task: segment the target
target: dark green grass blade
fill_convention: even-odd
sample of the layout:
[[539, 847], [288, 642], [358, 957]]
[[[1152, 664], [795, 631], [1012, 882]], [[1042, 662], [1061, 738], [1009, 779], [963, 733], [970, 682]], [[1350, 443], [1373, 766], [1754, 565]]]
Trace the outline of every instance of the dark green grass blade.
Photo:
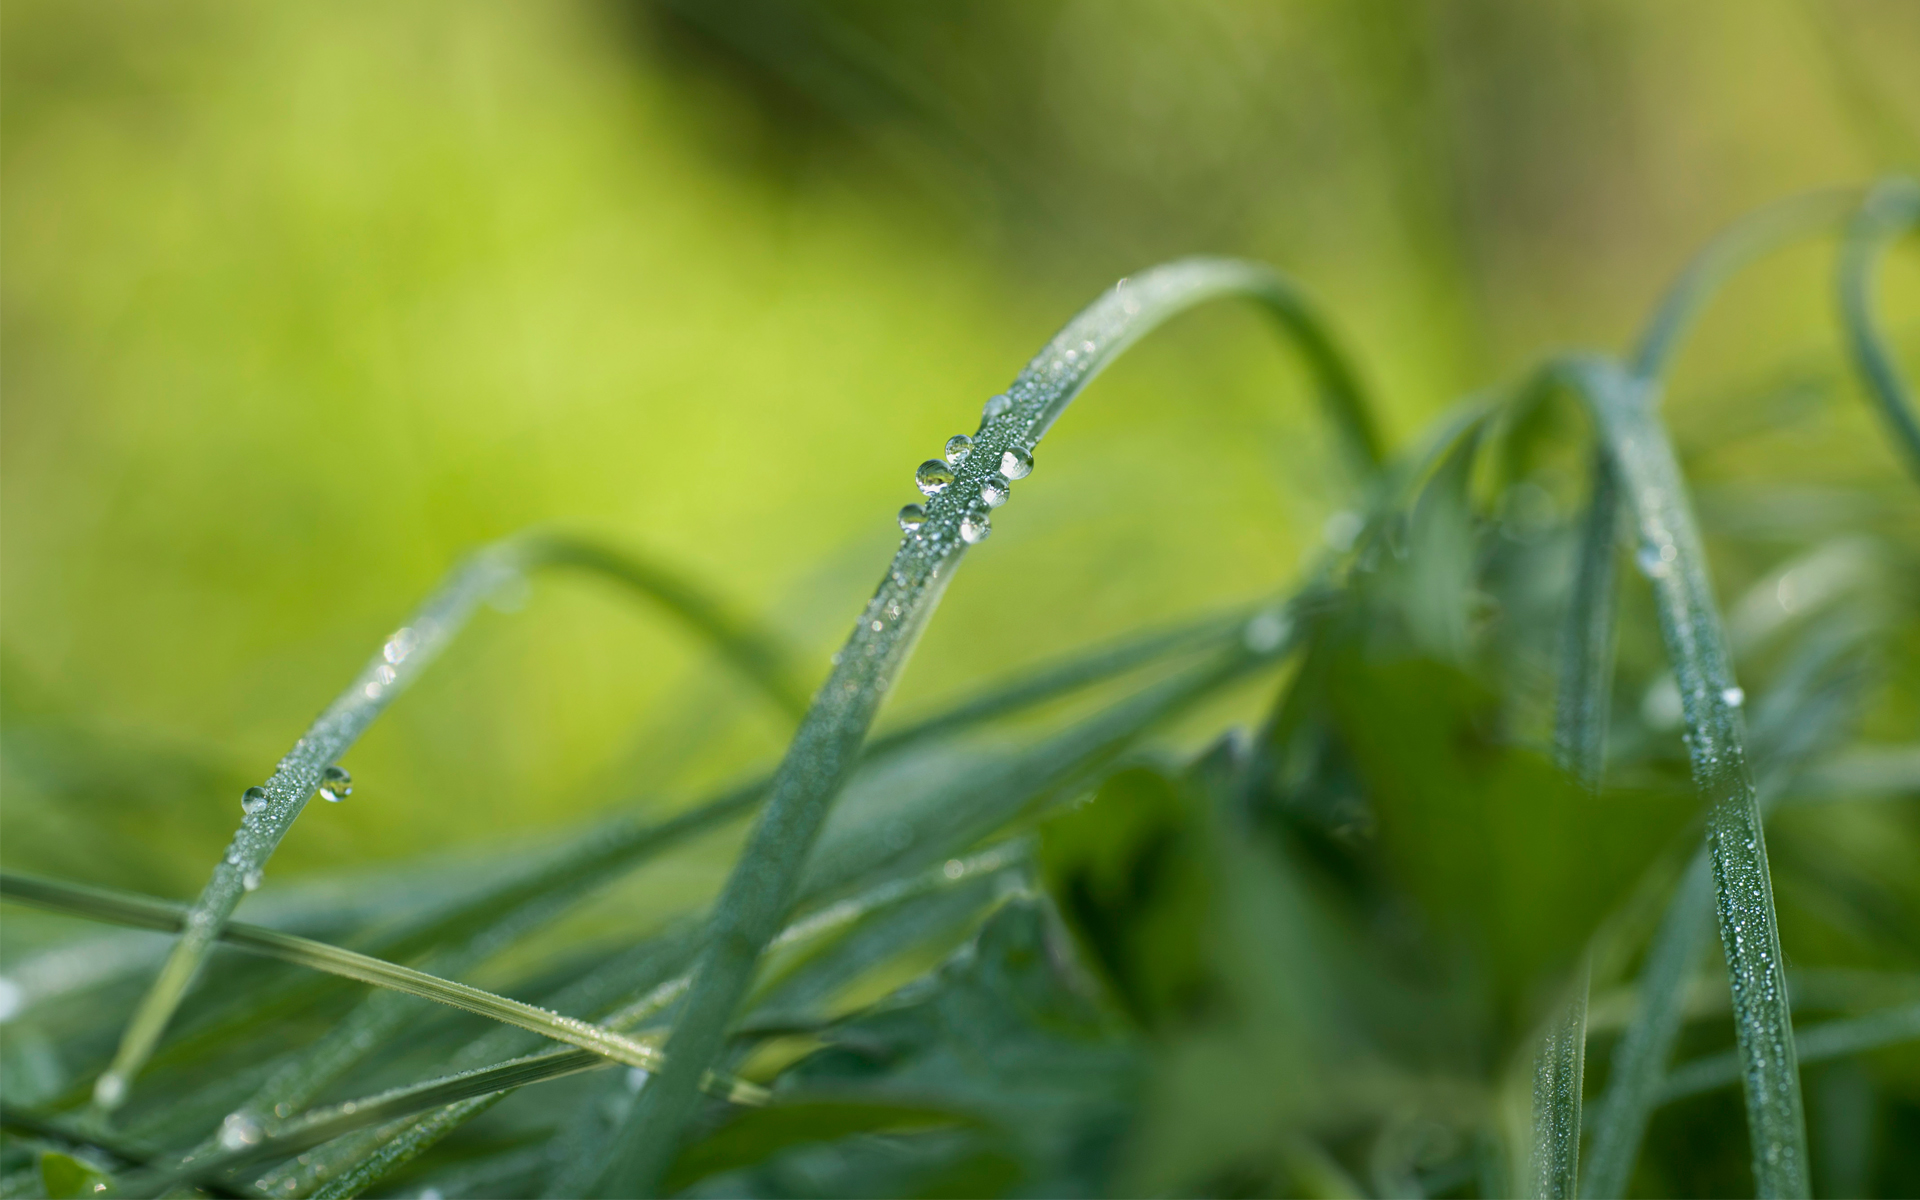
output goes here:
[[[1920, 1041], [1920, 1004], [1909, 1004], [1862, 1016], [1819, 1023], [1795, 1031], [1797, 1058], [1802, 1063], [1825, 1061], [1912, 1041]], [[1742, 1074], [1739, 1055], [1729, 1052], [1689, 1061], [1674, 1068], [1661, 1083], [1657, 1101], [1663, 1104], [1738, 1083]]]
[[[1611, 1054], [1607, 1088], [1598, 1101], [1582, 1182], [1582, 1195], [1607, 1198], [1623, 1196], [1660, 1091], [1663, 1075], [1683, 1023], [1685, 987], [1710, 932], [1714, 898], [1713, 877], [1704, 845], [1689, 862], [1655, 932], [1637, 983], [1638, 1007]], [[1761, 763], [1758, 801], [1764, 813], [1783, 800], [1813, 769], [1808, 763], [1840, 738], [1854, 715], [1866, 682], [1863, 673], [1849, 664], [1864, 654], [1867, 644], [1860, 629], [1836, 626], [1816, 637], [1755, 707], [1755, 744], [1768, 748]]]
[[1837, 285], [1844, 333], [1855, 364], [1881, 412], [1909, 470], [1920, 479], [1920, 416], [1916, 415], [1913, 398], [1879, 332], [1875, 321], [1873, 295], [1879, 262], [1889, 246], [1920, 223], [1920, 183], [1899, 177], [1875, 186], [1851, 222], [1838, 264]]
[[[658, 1049], [586, 1022], [466, 985], [324, 943], [245, 923], [227, 922], [218, 940], [248, 951], [443, 1004], [524, 1029], [633, 1066], [656, 1068], [659, 1064]], [[143, 896], [0, 873], [0, 896], [56, 912], [168, 932], [180, 930], [190, 918], [187, 907]]]
[[1699, 537], [1671, 446], [1653, 408], [1651, 388], [1607, 360], [1591, 359], [1569, 364], [1590, 402], [1642, 542], [1637, 558], [1652, 584], [1662, 633], [1681, 692], [1695, 785], [1708, 814], [1708, 844], [1715, 880], [1716, 906], [1732, 989], [1737, 1034], [1743, 1058], [1754, 1171], [1761, 1197], [1804, 1196], [1808, 1191], [1805, 1126], [1792, 1039], [1790, 1012], [1760, 815], [1746, 758], [1743, 720], [1734, 698], [1738, 696]]
[[[758, 663], [742, 646], [771, 645], [769, 638], [743, 639], [731, 623], [703, 614], [699, 591], [657, 568], [640, 568], [635, 561], [610, 552], [588, 553], [584, 543], [538, 538], [503, 543], [480, 551], [456, 569], [403, 627], [390, 636], [356, 679], [313, 723], [264, 784], [264, 798], [244, 815], [239, 830], [189, 914], [183, 932], [127, 1026], [114, 1059], [96, 1083], [93, 1106], [102, 1117], [123, 1102], [131, 1082], [149, 1058], [224, 926], [244, 895], [258, 885], [269, 858], [333, 765], [357, 740], [388, 705], [454, 638], [482, 599], [541, 565], [565, 565], [607, 571], [619, 581], [654, 596], [698, 631], [717, 638], [719, 649], [737, 662]], [[749, 678], [764, 682], [769, 676], [748, 667]]]
[[1007, 456], [1028, 455], [1073, 398], [1116, 355], [1159, 323], [1205, 300], [1232, 295], [1251, 297], [1276, 315], [1303, 351], [1352, 458], [1369, 471], [1380, 459], [1378, 436], [1354, 378], [1318, 320], [1289, 282], [1268, 269], [1226, 260], [1190, 260], [1161, 267], [1118, 285], [1069, 323], [1014, 381], [1004, 410], [987, 416], [949, 484], [932, 498], [924, 525], [908, 535], [776, 772], [767, 808], [753, 831], [715, 910], [712, 945], [695, 978], [685, 1018], [674, 1031], [671, 1065], [637, 1102], [621, 1150], [598, 1186], [602, 1194], [629, 1195], [652, 1190], [674, 1153], [692, 1108], [698, 1073], [715, 1060], [763, 948], [791, 904], [807, 854], [834, 797], [846, 780], [881, 702], [964, 554], [963, 522], [976, 531], [984, 517], [980, 491]]
[[[1592, 492], [1582, 528], [1561, 648], [1555, 719], [1555, 751], [1560, 765], [1590, 790], [1599, 790], [1604, 770], [1613, 673], [1617, 553], [1621, 515], [1620, 483], [1607, 448], [1597, 445], [1591, 472]], [[1686, 333], [1719, 288], [1742, 267], [1781, 245], [1836, 221], [1853, 201], [1854, 191], [1837, 189], [1800, 195], [1767, 207], [1739, 221], [1700, 252], [1669, 289], [1641, 335], [1633, 357], [1633, 374], [1648, 383], [1664, 377]], [[1585, 987], [1579, 987], [1535, 1056], [1533, 1184], [1536, 1195], [1560, 1198], [1575, 1195], [1578, 1185], [1585, 1032]]]

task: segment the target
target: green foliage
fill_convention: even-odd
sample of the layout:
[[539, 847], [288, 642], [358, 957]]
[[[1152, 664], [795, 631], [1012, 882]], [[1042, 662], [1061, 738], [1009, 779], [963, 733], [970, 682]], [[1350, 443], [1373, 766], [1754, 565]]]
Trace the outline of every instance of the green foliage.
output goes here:
[[[1750, 585], [1723, 621], [1686, 472], [1653, 402], [1652, 380], [1705, 297], [1757, 244], [1740, 233], [1705, 254], [1657, 314], [1635, 372], [1599, 356], [1561, 358], [1508, 397], [1464, 405], [1411, 452], [1389, 459], [1360, 384], [1324, 320], [1285, 277], [1237, 260], [1187, 259], [1128, 278], [1067, 325], [993, 406], [882, 578], [775, 769], [662, 811], [640, 802], [565, 841], [446, 863], [403, 862], [332, 889], [262, 889], [259, 920], [231, 920], [317, 785], [488, 596], [540, 566], [587, 568], [635, 589], [780, 710], [800, 709], [783, 643], [668, 569], [553, 533], [496, 543], [458, 568], [285, 757], [193, 904], [9, 874], [3, 895], [61, 916], [8, 975], [4, 1194], [531, 1195], [1404, 1195], [1604, 1194], [1674, 1180], [1675, 1150], [1641, 1142], [1660, 1108], [1738, 1086], [1749, 1124], [1715, 1132], [1714, 1161], [1750, 1161], [1762, 1194], [1794, 1194], [1830, 1160], [1845, 1178], [1901, 1179], [1910, 1144], [1847, 1148], [1827, 1132], [1859, 1097], [1889, 1121], [1912, 1119], [1920, 896], [1898, 866], [1920, 853], [1910, 745], [1862, 736], [1883, 709], [1901, 707], [1916, 554], [1900, 537], [1731, 548], [1732, 576]], [[988, 517], [981, 491], [1022, 483], [1039, 439], [1112, 358], [1187, 307], [1235, 295], [1266, 309], [1296, 346], [1360, 488], [1288, 594], [1058, 658], [875, 737], [869, 731]], [[670, 872], [757, 812], [719, 895], [689, 894], [664, 919], [620, 890]], [[1843, 305], [1877, 401], [1899, 422], [1905, 393], [1875, 370], [1867, 307]], [[1855, 1067], [1869, 1083], [1815, 1096], [1808, 1138], [1798, 1062]], [[171, 948], [81, 929], [75, 917], [175, 935]], [[1824, 196], [1761, 221], [1834, 220], [1838, 202]], [[1589, 1176], [1580, 1167], [1583, 1090], [1596, 1091]], [[1725, 958], [1703, 962], [1705, 923], [1718, 911]], [[1617, 507], [1632, 515], [1638, 544], [1620, 547]]]

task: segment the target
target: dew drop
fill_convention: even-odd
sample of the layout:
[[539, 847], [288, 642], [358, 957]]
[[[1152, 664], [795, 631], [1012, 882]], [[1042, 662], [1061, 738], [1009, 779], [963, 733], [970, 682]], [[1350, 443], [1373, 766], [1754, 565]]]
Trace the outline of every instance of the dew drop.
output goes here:
[[869, 627], [872, 632], [878, 633], [884, 630], [884, 622], [880, 620], [876, 619], [871, 621]]
[[983, 511], [970, 511], [962, 517], [959, 528], [962, 539], [969, 544], [976, 544], [986, 539], [991, 534], [991, 524], [988, 514]]
[[119, 1106], [125, 1098], [127, 1089], [125, 1077], [116, 1071], [108, 1071], [98, 1078], [93, 1090], [93, 1097], [96, 1104], [103, 1108], [111, 1109]]
[[1277, 611], [1267, 611], [1259, 614], [1249, 620], [1243, 630], [1243, 640], [1247, 648], [1256, 653], [1268, 653], [1278, 648], [1285, 639], [1289, 630], [1289, 623], [1285, 614]]
[[268, 802], [268, 793], [263, 787], [254, 786], [246, 789], [243, 793], [241, 800], [243, 812], [249, 814], [259, 811]]
[[237, 1112], [228, 1115], [223, 1122], [218, 1139], [221, 1146], [228, 1151], [237, 1151], [256, 1144], [262, 1139], [263, 1132], [256, 1120], [244, 1113]]
[[919, 504], [909, 504], [902, 507], [899, 511], [897, 519], [900, 527], [904, 532], [911, 533], [915, 532], [923, 526], [927, 519], [926, 510]]
[[1005, 475], [996, 472], [989, 475], [983, 482], [980, 489], [980, 498], [990, 508], [998, 507], [1004, 504], [1010, 496], [1010, 483]]
[[1030, 453], [1018, 447], [1012, 447], [1003, 452], [1000, 465], [1000, 473], [1010, 480], [1019, 480], [1028, 476], [1033, 468], [1033, 459]]
[[943, 874], [949, 880], [959, 880], [965, 872], [965, 865], [960, 859], [948, 859], [943, 866]]
[[418, 638], [414, 630], [408, 627], [404, 627], [394, 632], [383, 646], [382, 655], [388, 663], [397, 665], [405, 660], [414, 650], [418, 643]]
[[1660, 543], [1652, 541], [1645, 541], [1641, 545], [1636, 553], [1636, 564], [1644, 575], [1653, 579], [1663, 578], [1671, 573], [1672, 565], [1677, 556], [1677, 549], [1670, 543]]
[[949, 464], [942, 460], [935, 459], [924, 462], [918, 467], [915, 477], [916, 486], [925, 495], [931, 497], [941, 492], [953, 483], [955, 475]]
[[973, 438], [964, 434], [956, 434], [949, 438], [945, 444], [943, 453], [947, 463], [957, 466], [967, 457], [973, 447]]
[[1009, 411], [1012, 406], [1011, 398], [1004, 394], [996, 394], [988, 399], [983, 406], [982, 415], [982, 424]]
[[263, 871], [257, 868], [245, 873], [242, 880], [243, 888], [246, 892], [250, 893], [257, 890], [263, 881]]
[[328, 802], [339, 803], [353, 792], [353, 783], [350, 773], [345, 769], [336, 765], [330, 765], [325, 769], [319, 789], [319, 795]]
[[1735, 708], [1741, 707], [1744, 703], [1745, 695], [1744, 690], [1738, 686], [1730, 686], [1721, 690], [1721, 699], [1727, 706]]

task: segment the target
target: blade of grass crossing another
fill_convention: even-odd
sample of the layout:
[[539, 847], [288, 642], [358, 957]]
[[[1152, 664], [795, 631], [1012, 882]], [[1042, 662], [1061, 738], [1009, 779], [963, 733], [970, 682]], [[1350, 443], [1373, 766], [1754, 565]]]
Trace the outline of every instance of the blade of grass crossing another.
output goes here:
[[1118, 284], [1074, 319], [1031, 361], [1002, 399], [990, 402], [967, 455], [951, 468], [929, 459], [917, 478], [931, 498], [922, 521], [909, 532], [776, 771], [767, 808], [753, 831], [715, 908], [712, 944], [697, 973], [684, 1018], [674, 1032], [668, 1069], [640, 1097], [597, 1190], [604, 1196], [650, 1193], [675, 1152], [694, 1102], [698, 1073], [715, 1060], [758, 958], [791, 904], [804, 862], [829, 806], [850, 773], [875, 714], [965, 552], [991, 529], [983, 486], [1001, 493], [1031, 469], [1033, 449], [1079, 391], [1120, 352], [1158, 324], [1204, 301], [1225, 296], [1246, 296], [1275, 314], [1304, 354], [1349, 457], [1369, 474], [1382, 457], [1375, 427], [1353, 373], [1296, 287], [1270, 269], [1231, 260], [1195, 259], [1169, 264]]
[[[220, 932], [220, 940], [239, 948], [357, 981], [423, 998], [534, 1032], [629, 1065], [653, 1069], [661, 1062], [657, 1048], [583, 1021], [453, 981], [295, 935], [231, 921]], [[189, 909], [153, 898], [12, 875], [0, 875], [0, 895], [52, 911], [163, 931], [178, 931], [190, 918]]]
[[633, 560], [609, 551], [587, 554], [581, 542], [551, 538], [506, 541], [479, 551], [455, 569], [405, 624], [388, 637], [356, 678], [311, 725], [260, 788], [249, 789], [242, 802], [243, 819], [220, 863], [188, 914], [183, 931], [127, 1025], [112, 1062], [94, 1084], [93, 1111], [100, 1120], [124, 1102], [130, 1084], [154, 1050], [224, 926], [244, 896], [258, 886], [270, 856], [336, 763], [403, 689], [421, 673], [463, 627], [481, 601], [523, 579], [529, 570], [546, 565], [567, 565], [603, 571], [642, 592], [653, 594], [700, 633], [715, 637], [723, 653], [747, 666], [749, 677], [773, 689], [776, 704], [790, 703], [785, 686], [751, 665], [758, 660], [738, 649], [741, 640], [722, 621], [700, 619], [699, 591], [657, 568], [637, 569]]
[[1893, 242], [1920, 224], [1920, 182], [1896, 177], [1874, 187], [1850, 224], [1839, 261], [1837, 280], [1841, 316], [1846, 340], [1860, 374], [1877, 403], [1908, 468], [1920, 480], [1920, 423], [1910, 390], [1878, 332], [1873, 313], [1873, 294], [1879, 262]]
[[1754, 1173], [1761, 1197], [1798, 1197], [1809, 1193], [1805, 1124], [1792, 1036], [1791, 1020], [1762, 824], [1747, 760], [1740, 702], [1704, 560], [1704, 552], [1673, 451], [1654, 410], [1652, 388], [1606, 359], [1588, 359], [1569, 364], [1589, 400], [1641, 540], [1635, 560], [1652, 585], [1664, 642], [1681, 691], [1687, 743], [1695, 784], [1707, 811], [1708, 847], [1715, 881], [1716, 909], [1730, 980], [1737, 1035], [1742, 1058]]

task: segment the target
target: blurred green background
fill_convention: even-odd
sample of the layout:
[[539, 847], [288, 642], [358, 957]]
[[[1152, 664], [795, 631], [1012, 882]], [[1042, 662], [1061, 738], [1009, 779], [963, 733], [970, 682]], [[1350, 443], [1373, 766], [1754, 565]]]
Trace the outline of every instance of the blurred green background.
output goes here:
[[[1040, 0], [904, 5], [875, 2], [162, 4], [9, 0], [0, 32], [0, 303], [4, 303], [4, 492], [0, 498], [6, 862], [37, 871], [190, 895], [238, 818], [237, 800], [462, 552], [532, 524], [590, 531], [684, 569], [794, 641], [810, 687], [890, 554], [912, 473], [1082, 302], [1126, 272], [1184, 252], [1247, 254], [1292, 270], [1320, 297], [1382, 399], [1396, 446], [1461, 393], [1507, 380], [1551, 348], [1622, 345], [1683, 258], [1733, 215], [1782, 194], [1920, 166], [1920, 7], [1904, 0], [1468, 1]], [[1074, 409], [936, 619], [893, 707], [910, 710], [1002, 670], [1148, 621], [1255, 595], [1291, 577], [1343, 496], [1292, 364], [1250, 313], [1219, 308], [1142, 347]], [[488, 613], [348, 758], [361, 787], [349, 804], [309, 811], [275, 863], [277, 875], [516, 835], [637, 795], [677, 796], [777, 755], [786, 724], [668, 623], [590, 580], [538, 582], [520, 613]], [[1857, 508], [1820, 508], [1839, 483], [1892, 497], [1900, 471], [1835, 358], [1827, 247], [1770, 263], [1715, 312], [1680, 372], [1672, 408], [1705, 513], [1755, 480], [1800, 521], [1870, 522]], [[1886, 311], [1911, 366], [1920, 277], [1909, 255], [1889, 269]]]

